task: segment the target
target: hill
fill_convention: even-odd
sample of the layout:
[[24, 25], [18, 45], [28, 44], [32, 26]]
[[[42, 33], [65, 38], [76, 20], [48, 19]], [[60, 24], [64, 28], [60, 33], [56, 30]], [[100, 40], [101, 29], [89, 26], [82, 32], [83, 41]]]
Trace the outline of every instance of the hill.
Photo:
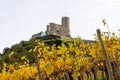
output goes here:
[[[20, 64], [24, 64], [22, 63], [25, 61], [21, 60], [21, 57], [25, 56], [28, 60], [29, 58], [29, 63], [31, 64], [35, 62], [34, 55], [34, 53], [29, 51], [32, 49], [34, 49], [34, 48], [37, 44], [36, 45], [36, 40], [38, 40], [44, 42], [46, 46], [50, 46], [54, 44], [56, 44], [56, 46], [60, 46], [62, 42], [63, 43], [67, 45], [68, 42], [74, 42], [74, 38], [62, 36], [60, 37], [61, 36], [52, 35], [48, 35], [46, 36], [38, 37], [34, 39], [30, 39], [29, 41], [21, 41], [20, 43], [16, 44], [15, 44], [10, 48], [6, 47], [6, 49], [5, 47], [2, 54], [0, 54], [0, 64], [1, 64], [0, 66], [2, 66], [2, 64], [3, 62], [13, 64], [17, 62]], [[83, 40], [83, 41], [88, 42], [95, 42], [93, 41], [87, 40]], [[14, 53], [14, 55], [12, 55], [9, 59], [9, 57], [11, 53]]]

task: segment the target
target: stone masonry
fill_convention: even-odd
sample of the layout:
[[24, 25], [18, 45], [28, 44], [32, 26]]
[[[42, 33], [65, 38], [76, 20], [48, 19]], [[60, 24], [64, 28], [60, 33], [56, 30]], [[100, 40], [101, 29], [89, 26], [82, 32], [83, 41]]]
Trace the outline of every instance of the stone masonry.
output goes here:
[[70, 21], [69, 17], [62, 17], [61, 25], [59, 24], [53, 23], [49, 23], [51, 24], [47, 25], [47, 29], [46, 33], [47, 35], [51, 34], [61, 36], [65, 36], [70, 37], [71, 36], [70, 33]]
[[[70, 32], [70, 21], [69, 17], [62, 17], [61, 24], [62, 25], [54, 23], [49, 23], [49, 25], [47, 25], [47, 30], [44, 34], [45, 35], [50, 35], [51, 34], [59, 36], [64, 36], [71, 37]], [[43, 33], [44, 32], [41, 32], [36, 34], [35, 34], [31, 37], [34, 38], [43, 36]]]

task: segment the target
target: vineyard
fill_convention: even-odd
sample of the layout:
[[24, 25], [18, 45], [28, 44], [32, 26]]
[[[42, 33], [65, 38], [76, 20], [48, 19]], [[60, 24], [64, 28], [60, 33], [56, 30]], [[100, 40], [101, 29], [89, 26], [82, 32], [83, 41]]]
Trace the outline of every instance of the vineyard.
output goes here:
[[[120, 80], [120, 56], [120, 37], [114, 33], [111, 34], [113, 35], [108, 35], [105, 33], [101, 33], [100, 37], [102, 37], [103, 45], [105, 50], [104, 52], [99, 38], [97, 34], [94, 35], [95, 39], [95, 41], [93, 42], [85, 42], [80, 38], [79, 37], [73, 40], [75, 41], [71, 42], [67, 42], [69, 43], [67, 45], [63, 43], [61, 45], [57, 46], [54, 44], [52, 46], [48, 46], [44, 44], [45, 43], [38, 40], [36, 40], [37, 45], [32, 49], [28, 51], [34, 53], [35, 59], [35, 63], [31, 64], [29, 64], [29, 61], [31, 61], [24, 56], [21, 57], [21, 60], [25, 61], [24, 62], [23, 64], [16, 63], [12, 64], [10, 64], [3, 62], [3, 66], [1, 70], [0, 76], [0, 80]], [[11, 51], [9, 54], [9, 58], [10, 58], [14, 55], [14, 51]], [[106, 58], [104, 57], [107, 57], [108, 61], [106, 64]], [[106, 53], [106, 55], [103, 54]]]

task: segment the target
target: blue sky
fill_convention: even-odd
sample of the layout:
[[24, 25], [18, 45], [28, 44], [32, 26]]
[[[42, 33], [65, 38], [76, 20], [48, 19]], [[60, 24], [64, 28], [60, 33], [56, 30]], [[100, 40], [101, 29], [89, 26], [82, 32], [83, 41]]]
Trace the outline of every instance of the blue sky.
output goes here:
[[29, 40], [33, 34], [35, 34], [41, 31], [45, 31], [46, 29], [46, 25], [47, 25], [51, 22], [61, 24], [61, 17], [64, 16], [68, 16], [70, 17], [71, 25], [71, 36], [74, 37], [80, 36], [81, 38], [86, 39], [94, 39], [93, 33], [94, 34], [96, 33], [96, 29], [99, 28], [103, 31], [107, 31], [107, 28], [102, 25], [102, 20], [104, 17], [109, 25], [111, 33], [112, 32], [116, 32], [118, 35], [118, 29], [120, 29], [120, 0], [0, 0], [0, 53], [6, 47], [11, 47], [11, 45], [19, 43], [22, 40]]

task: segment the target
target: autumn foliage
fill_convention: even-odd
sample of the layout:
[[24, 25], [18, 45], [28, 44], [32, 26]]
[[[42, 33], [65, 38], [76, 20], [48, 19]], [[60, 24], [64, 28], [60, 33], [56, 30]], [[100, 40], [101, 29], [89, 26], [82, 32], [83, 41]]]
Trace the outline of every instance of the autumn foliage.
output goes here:
[[[25, 62], [22, 64], [17, 63], [12, 64], [8, 64], [3, 62], [3, 66], [2, 70], [0, 74], [0, 80], [38, 80], [40, 75], [42, 80], [89, 80], [89, 79], [93, 80], [108, 79], [108, 75], [105, 64], [105, 61], [103, 57], [101, 48], [100, 43], [97, 37], [97, 35], [93, 35], [95, 36], [95, 40], [96, 41], [87, 43], [80, 39], [79, 37], [74, 40], [74, 42], [68, 42], [68, 45], [65, 45], [63, 42], [60, 46], [56, 46], [54, 43], [52, 46], [48, 46], [44, 44], [45, 43], [38, 40], [36, 40], [37, 45], [34, 48], [34, 49], [29, 50], [30, 54], [32, 51], [32, 53], [37, 54], [37, 59], [39, 63], [34, 63], [30, 65], [29, 62], [30, 60], [23, 56], [20, 58]], [[107, 35], [104, 33], [101, 34], [105, 47], [109, 57], [112, 68], [114, 74], [113, 74], [116, 79], [119, 77], [119, 70], [120, 64], [119, 66], [120, 60], [120, 38], [116, 35], [113, 32], [112, 36]], [[10, 58], [14, 53], [12, 50], [9, 55]], [[40, 71], [41, 72], [38, 72], [37, 65], [39, 65]]]

